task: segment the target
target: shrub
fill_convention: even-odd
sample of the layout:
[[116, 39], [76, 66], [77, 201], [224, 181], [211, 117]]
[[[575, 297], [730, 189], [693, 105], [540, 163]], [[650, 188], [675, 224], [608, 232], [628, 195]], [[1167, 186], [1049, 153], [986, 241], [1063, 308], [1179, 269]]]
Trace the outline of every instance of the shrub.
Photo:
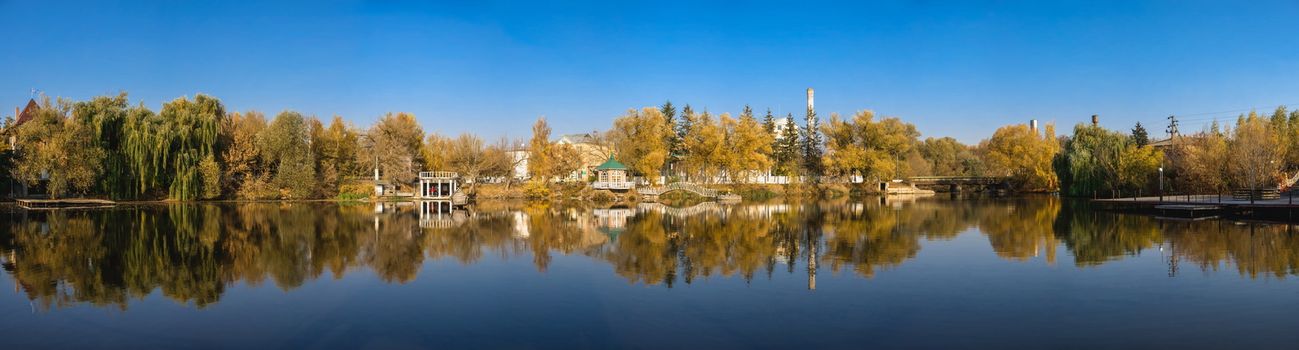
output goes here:
[[524, 194], [529, 199], [545, 199], [550, 197], [551, 191], [545, 183], [540, 181], [531, 181], [526, 183], [523, 187]]

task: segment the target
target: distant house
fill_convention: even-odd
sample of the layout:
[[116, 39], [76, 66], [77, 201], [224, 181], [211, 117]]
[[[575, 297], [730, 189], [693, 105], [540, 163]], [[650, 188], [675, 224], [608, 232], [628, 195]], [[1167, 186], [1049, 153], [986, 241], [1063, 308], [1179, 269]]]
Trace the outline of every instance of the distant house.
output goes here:
[[17, 150], [17, 138], [13, 131], [18, 126], [34, 118], [39, 106], [34, 99], [30, 99], [26, 106], [20, 109], [15, 106], [15, 119], [12, 125], [9, 126], [8, 130], [4, 130], [4, 134], [8, 136], [7, 139], [9, 150]]
[[[34, 99], [30, 99], [23, 109], [15, 108], [15, 118], [12, 124], [8, 126], [5, 130], [0, 130], [0, 135], [4, 135], [8, 146], [2, 151], [9, 152], [17, 151], [20, 146], [17, 139], [16, 130], [17, 127], [35, 118], [36, 114], [39, 110], [39, 105]], [[40, 192], [39, 188], [30, 188], [24, 184], [14, 179], [10, 179], [7, 195], [13, 198], [24, 197]], [[8, 171], [8, 169], [0, 170], [1, 171]]]
[[605, 161], [606, 157], [610, 157], [612, 151], [609, 147], [598, 142], [596, 135], [592, 133], [580, 133], [561, 135], [555, 142], [556, 144], [569, 145], [575, 148], [580, 156], [581, 165], [577, 170], [567, 176], [565, 180], [574, 181], [584, 181], [594, 174], [595, 168]]

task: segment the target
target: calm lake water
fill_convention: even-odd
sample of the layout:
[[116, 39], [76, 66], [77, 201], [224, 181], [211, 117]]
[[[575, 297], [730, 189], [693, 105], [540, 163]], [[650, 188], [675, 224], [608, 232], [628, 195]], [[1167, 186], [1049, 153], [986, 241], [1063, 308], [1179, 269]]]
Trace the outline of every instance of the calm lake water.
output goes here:
[[1039, 198], [879, 200], [717, 205], [671, 208], [658, 205], [606, 209], [551, 205], [488, 205], [441, 214], [432, 206], [314, 203], [149, 205], [80, 212], [28, 212], [0, 207], [0, 315], [0, 348], [668, 348], [1291, 348], [1299, 344], [1299, 234], [1287, 226], [1214, 221], [1184, 222], [1091, 211], [1084, 202]]

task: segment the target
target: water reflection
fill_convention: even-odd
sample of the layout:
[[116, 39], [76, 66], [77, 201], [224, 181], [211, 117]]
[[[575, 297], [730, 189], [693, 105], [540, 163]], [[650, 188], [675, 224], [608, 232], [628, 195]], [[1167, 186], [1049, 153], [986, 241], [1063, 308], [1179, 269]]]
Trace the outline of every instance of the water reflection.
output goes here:
[[790, 203], [723, 205], [708, 203], [682, 209], [649, 203], [625, 208], [586, 208], [539, 204], [460, 210], [429, 203], [343, 205], [318, 203], [130, 206], [112, 210], [59, 212], [6, 211], [0, 219], [0, 260], [20, 291], [45, 310], [81, 303], [125, 309], [131, 301], [157, 291], [171, 299], [200, 308], [217, 302], [232, 283], [260, 285], [268, 282], [287, 291], [326, 275], [336, 279], [356, 269], [368, 269], [388, 283], [406, 283], [417, 278], [422, 267], [441, 261], [473, 264], [487, 257], [527, 257], [540, 272], [547, 271], [556, 255], [578, 255], [607, 266], [630, 283], [671, 287], [716, 276], [735, 277], [750, 281], [777, 273], [806, 274], [808, 288], [815, 289], [818, 269], [869, 278], [917, 257], [928, 242], [982, 234], [995, 254], [1008, 261], [1055, 263], [1062, 248], [1076, 267], [1096, 266], [1154, 249], [1165, 255], [1171, 277], [1188, 266], [1207, 273], [1231, 268], [1249, 278], [1284, 278], [1299, 271], [1299, 240], [1286, 225], [1240, 225], [1225, 221], [1175, 222], [1093, 211], [1084, 203], [1042, 198]]

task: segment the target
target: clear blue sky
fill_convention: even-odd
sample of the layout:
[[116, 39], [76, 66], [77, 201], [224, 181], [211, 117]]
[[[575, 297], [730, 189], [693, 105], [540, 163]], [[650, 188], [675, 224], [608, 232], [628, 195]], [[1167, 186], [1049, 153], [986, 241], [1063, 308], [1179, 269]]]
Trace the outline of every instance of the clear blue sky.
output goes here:
[[746, 102], [758, 110], [801, 113], [805, 88], [815, 87], [819, 115], [870, 109], [914, 123], [925, 136], [949, 136], [975, 143], [1000, 126], [1035, 118], [1067, 128], [1098, 113], [1106, 127], [1128, 129], [1137, 121], [1148, 123], [1153, 134], [1161, 137], [1166, 115], [1187, 115], [1185, 128], [1198, 129], [1211, 116], [1229, 119], [1242, 107], [1269, 111], [1279, 104], [1299, 105], [1299, 4], [1295, 1], [1152, 2], [1062, 1], [912, 1], [861, 3], [772, 2], [577, 2], [558, 5], [526, 5], [519, 2], [315, 2], [264, 4], [257, 2], [64, 3], [60, 1], [0, 0], [0, 99], [4, 116], [26, 101], [32, 88], [78, 100], [126, 89], [133, 100], [157, 109], [165, 100], [201, 92], [221, 98], [229, 110], [259, 110], [271, 115], [286, 108], [325, 118], [337, 114], [364, 126], [389, 110], [415, 113], [428, 131], [524, 136], [535, 117], [546, 115], [557, 133], [604, 129], [625, 109], [671, 101], [717, 112], [738, 112]]

